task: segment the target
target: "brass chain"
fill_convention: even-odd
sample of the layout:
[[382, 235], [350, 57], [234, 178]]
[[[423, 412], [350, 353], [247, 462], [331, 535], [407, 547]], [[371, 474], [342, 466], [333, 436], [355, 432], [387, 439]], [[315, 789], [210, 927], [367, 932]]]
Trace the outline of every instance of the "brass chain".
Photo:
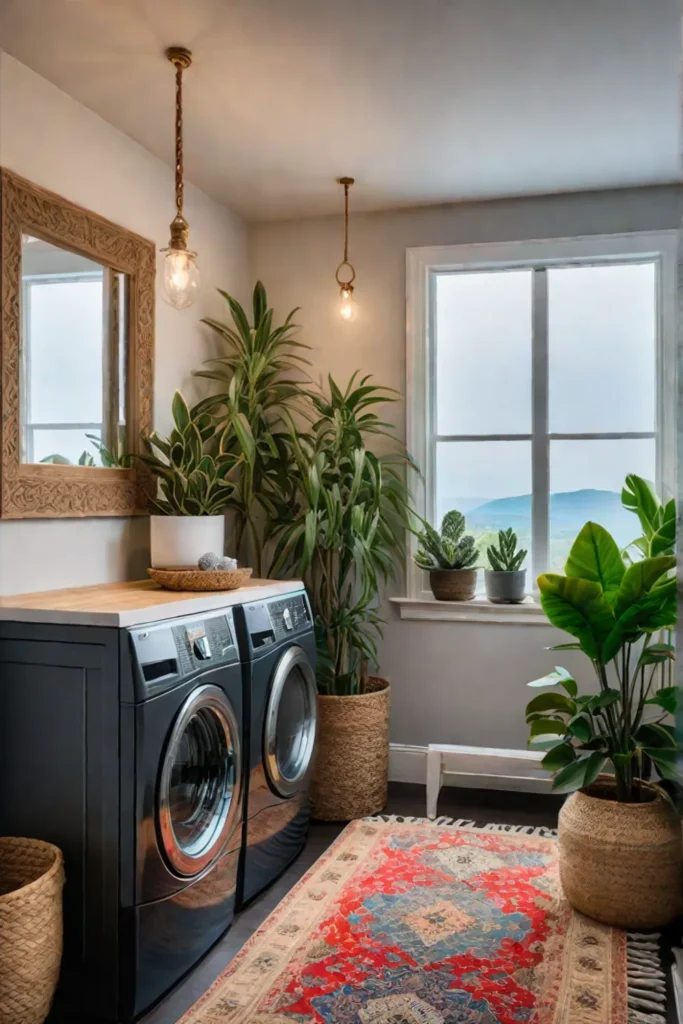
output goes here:
[[345, 201], [345, 227], [344, 250], [344, 255], [343, 262], [348, 264], [348, 237], [349, 215], [349, 183], [344, 183]]
[[178, 216], [182, 216], [183, 206], [183, 124], [182, 99], [182, 75], [183, 69], [181, 63], [176, 63], [176, 106], [175, 113], [176, 153], [175, 176], [176, 203]]

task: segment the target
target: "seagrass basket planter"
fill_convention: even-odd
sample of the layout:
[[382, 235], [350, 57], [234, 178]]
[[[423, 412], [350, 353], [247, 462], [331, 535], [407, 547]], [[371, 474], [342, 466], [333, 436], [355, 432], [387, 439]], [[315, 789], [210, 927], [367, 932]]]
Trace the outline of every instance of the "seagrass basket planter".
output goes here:
[[0, 839], [0, 1024], [42, 1024], [48, 1014], [58, 979], [62, 953], [62, 890], [64, 881], [63, 856], [58, 848], [48, 843], [32, 839], [7, 837]]
[[559, 819], [559, 856], [560, 876], [565, 895], [575, 909], [599, 922], [626, 929], [652, 929], [665, 926], [683, 911], [683, 848], [681, 822], [674, 809], [658, 790], [643, 783], [644, 794], [651, 798], [641, 803], [617, 803], [614, 797], [614, 785], [610, 778], [600, 778], [588, 791], [573, 793], [561, 808]]
[[344, 696], [319, 695], [316, 763], [311, 792], [313, 817], [324, 821], [346, 821], [374, 814], [382, 810], [387, 801], [388, 779], [390, 688], [388, 681], [379, 677], [369, 676], [364, 694]]

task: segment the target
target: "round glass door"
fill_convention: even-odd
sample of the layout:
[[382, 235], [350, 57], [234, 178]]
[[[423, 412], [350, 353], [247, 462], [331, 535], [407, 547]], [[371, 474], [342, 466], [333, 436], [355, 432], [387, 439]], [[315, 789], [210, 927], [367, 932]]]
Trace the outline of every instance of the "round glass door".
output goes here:
[[314, 673], [306, 654], [300, 647], [294, 646], [287, 650], [276, 667], [266, 714], [264, 745], [266, 770], [270, 783], [278, 794], [284, 797], [292, 796], [298, 789], [309, 768], [314, 750], [316, 726], [316, 686]]
[[206, 684], [193, 692], [178, 713], [166, 748], [161, 775], [158, 804], [159, 827], [164, 850], [172, 869], [182, 876], [192, 876], [204, 870], [222, 851], [237, 823], [240, 805], [241, 769], [239, 726], [233, 710], [223, 691], [218, 687]]

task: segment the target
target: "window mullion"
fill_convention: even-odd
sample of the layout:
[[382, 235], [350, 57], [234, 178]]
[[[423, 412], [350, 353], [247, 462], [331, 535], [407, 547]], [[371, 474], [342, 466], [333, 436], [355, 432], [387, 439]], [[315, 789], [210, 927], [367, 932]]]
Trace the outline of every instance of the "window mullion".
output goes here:
[[533, 589], [537, 589], [535, 579], [549, 567], [549, 446], [548, 423], [548, 293], [547, 270], [535, 268], [532, 280], [532, 565]]

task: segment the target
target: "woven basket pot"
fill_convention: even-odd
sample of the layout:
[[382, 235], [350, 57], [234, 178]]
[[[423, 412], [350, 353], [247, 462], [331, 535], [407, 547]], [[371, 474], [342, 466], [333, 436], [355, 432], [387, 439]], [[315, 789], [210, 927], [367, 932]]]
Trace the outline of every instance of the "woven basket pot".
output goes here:
[[57, 847], [37, 839], [0, 838], [0, 1024], [42, 1024], [48, 1014], [58, 979], [62, 952], [62, 890], [64, 882], [63, 855]]
[[661, 927], [673, 920], [683, 909], [683, 852], [681, 822], [672, 807], [655, 788], [647, 786], [654, 799], [641, 803], [616, 803], [613, 781], [601, 779], [587, 791], [572, 794], [561, 808], [559, 820], [560, 877], [566, 897], [576, 910], [600, 922], [625, 929], [651, 929]]
[[313, 817], [324, 821], [346, 821], [374, 814], [382, 810], [387, 800], [388, 778], [390, 689], [388, 681], [377, 677], [368, 677], [366, 693], [349, 696], [318, 695], [318, 719], [316, 763], [311, 792]]
[[440, 569], [438, 570], [430, 570], [429, 574], [430, 584], [434, 597], [438, 600], [447, 601], [464, 601], [473, 600], [476, 593], [477, 569]]

